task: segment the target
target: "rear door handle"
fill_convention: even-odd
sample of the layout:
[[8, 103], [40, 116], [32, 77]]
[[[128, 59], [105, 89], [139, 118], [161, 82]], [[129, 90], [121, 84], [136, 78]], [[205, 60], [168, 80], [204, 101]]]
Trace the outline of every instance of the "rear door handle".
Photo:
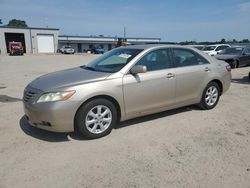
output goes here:
[[167, 75], [167, 79], [168, 77], [169, 79], [174, 77], [175, 75], [172, 73], [168, 73]]

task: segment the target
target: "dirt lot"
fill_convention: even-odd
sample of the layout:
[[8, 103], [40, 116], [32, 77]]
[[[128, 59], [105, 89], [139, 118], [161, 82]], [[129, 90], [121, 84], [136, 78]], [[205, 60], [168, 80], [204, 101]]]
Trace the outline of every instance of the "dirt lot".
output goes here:
[[191, 106], [132, 120], [122, 123], [108, 136], [97, 140], [83, 140], [72, 133], [68, 134], [60, 134], [47, 132], [30, 127], [24, 120], [21, 100], [23, 89], [31, 80], [45, 73], [81, 65], [96, 57], [92, 55], [29, 55], [21, 57], [0, 56], [0, 188], [26, 187], [116, 187], [179, 187], [246, 188], [250, 188], [250, 84], [246, 76], [250, 69], [249, 67], [233, 70], [233, 82], [229, 91], [223, 96], [215, 109], [208, 111], [203, 111]]

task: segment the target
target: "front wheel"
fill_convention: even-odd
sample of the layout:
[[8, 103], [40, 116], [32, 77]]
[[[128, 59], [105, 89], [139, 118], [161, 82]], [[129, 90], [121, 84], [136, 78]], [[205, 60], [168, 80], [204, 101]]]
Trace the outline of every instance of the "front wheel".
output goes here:
[[199, 106], [203, 109], [208, 110], [214, 108], [217, 104], [219, 100], [220, 96], [220, 89], [217, 83], [213, 82], [210, 82], [206, 87], [203, 92], [203, 93]]
[[76, 131], [81, 135], [87, 138], [93, 139], [102, 137], [108, 135], [112, 130], [117, 121], [117, 111], [113, 103], [108, 100], [99, 98], [101, 99], [95, 99], [83, 105], [78, 111], [75, 118], [75, 123]]
[[239, 63], [236, 59], [233, 63], [233, 67], [231, 68], [239, 68]]

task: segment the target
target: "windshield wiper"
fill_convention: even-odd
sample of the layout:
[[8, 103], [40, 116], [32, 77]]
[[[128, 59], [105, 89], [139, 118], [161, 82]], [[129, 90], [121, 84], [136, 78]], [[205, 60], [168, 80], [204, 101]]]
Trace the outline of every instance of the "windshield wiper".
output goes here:
[[82, 66], [82, 68], [94, 71], [97, 71], [95, 68], [86, 66]]

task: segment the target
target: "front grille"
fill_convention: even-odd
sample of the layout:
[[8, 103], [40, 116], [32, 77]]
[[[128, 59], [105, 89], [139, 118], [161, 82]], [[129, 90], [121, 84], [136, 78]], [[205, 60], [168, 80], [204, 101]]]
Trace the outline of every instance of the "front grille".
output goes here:
[[37, 93], [25, 90], [24, 92], [23, 99], [25, 102], [30, 102], [34, 101], [35, 97], [36, 97]]

